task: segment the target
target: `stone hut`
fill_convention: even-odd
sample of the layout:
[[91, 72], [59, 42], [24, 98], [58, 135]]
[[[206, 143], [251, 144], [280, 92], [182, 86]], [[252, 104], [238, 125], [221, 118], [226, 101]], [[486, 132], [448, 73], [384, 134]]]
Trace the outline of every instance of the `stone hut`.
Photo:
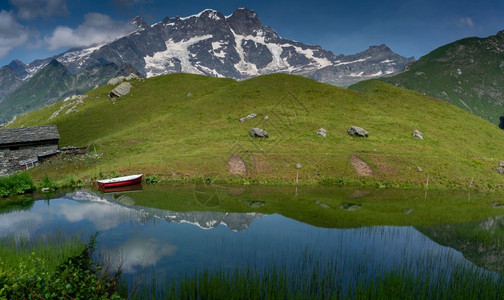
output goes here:
[[56, 125], [45, 125], [44, 126], [20, 128], [8, 129], [0, 129], [0, 176], [8, 175], [20, 170], [28, 169], [38, 165], [40, 161], [55, 154], [59, 153], [58, 144], [60, 136]]

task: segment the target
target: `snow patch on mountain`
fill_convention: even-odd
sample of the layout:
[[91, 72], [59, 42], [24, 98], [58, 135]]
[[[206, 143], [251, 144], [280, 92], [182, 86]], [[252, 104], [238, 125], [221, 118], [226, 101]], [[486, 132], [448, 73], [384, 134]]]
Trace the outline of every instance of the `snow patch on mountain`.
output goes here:
[[314, 56], [314, 51], [311, 49], [304, 49], [300, 47], [288, 44], [284, 44], [281, 46], [291, 46], [295, 48], [296, 52], [303, 54], [311, 61], [315, 63], [314, 67], [317, 68], [321, 68], [332, 65], [332, 62], [326, 58], [322, 58]]
[[234, 37], [236, 42], [236, 46], [235, 48], [240, 58], [240, 61], [234, 65], [237, 70], [243, 75], [254, 76], [260, 75], [260, 74], [255, 64], [250, 63], [245, 60], [245, 58], [244, 51], [242, 46], [243, 42], [246, 37], [236, 34], [231, 28], [231, 31]]
[[45, 62], [47, 63], [38, 64], [40, 65], [31, 66], [26, 69], [27, 73], [28, 73], [26, 77], [23, 78], [24, 82], [32, 77], [47, 65], [50, 62]]
[[203, 74], [203, 72], [193, 66], [190, 60], [191, 59], [189, 50], [188, 52], [188, 47], [201, 41], [209, 39], [213, 37], [212, 35], [208, 34], [206, 35], [193, 37], [188, 40], [183, 40], [179, 42], [174, 42], [172, 38], [166, 41], [166, 50], [154, 53], [154, 55], [144, 57], [145, 63], [145, 69], [147, 77], [151, 77], [169, 73], [170, 70], [175, 66], [174, 59], [180, 61], [180, 72], [198, 74]]
[[224, 46], [227, 44], [223, 41], [219, 41], [217, 42], [212, 42], [212, 47], [213, 55], [220, 58], [225, 58], [226, 54], [223, 46]]
[[203, 72], [208, 75], [209, 74], [215, 77], [224, 78], [225, 76], [219, 73], [215, 70], [202, 65], [198, 62], [195, 65], [195, 67]]
[[104, 45], [99, 45], [87, 48], [73, 51], [69, 51], [59, 58], [58, 59], [59, 62], [65, 65], [70, 63], [74, 63], [77, 61], [80, 66], [82, 66], [85, 62], [89, 58], [91, 54], [101, 48]]
[[347, 76], [354, 77], [363, 77], [364, 72], [362, 71], [358, 73], [351, 73]]
[[370, 56], [360, 59], [359, 59], [352, 61], [344, 62], [340, 62], [333, 65], [335, 66], [344, 65], [352, 64], [360, 62], [363, 62], [370, 59], [372, 57]]

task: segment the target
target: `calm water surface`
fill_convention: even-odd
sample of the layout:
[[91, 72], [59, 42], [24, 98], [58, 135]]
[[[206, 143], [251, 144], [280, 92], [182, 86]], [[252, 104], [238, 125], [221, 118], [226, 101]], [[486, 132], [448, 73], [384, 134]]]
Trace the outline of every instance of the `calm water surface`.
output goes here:
[[[324, 199], [311, 192], [300, 198], [299, 207], [279, 208], [285, 200], [281, 197], [273, 200], [258, 193], [249, 194], [242, 190], [227, 190], [228, 198], [212, 199], [212, 195], [201, 200], [201, 193], [193, 190], [181, 199], [176, 198], [177, 192], [172, 189], [169, 195], [144, 192], [131, 193], [103, 194], [86, 190], [78, 190], [47, 200], [40, 200], [23, 209], [15, 209], [0, 215], [0, 238], [13, 236], [29, 238], [57, 233], [81, 236], [85, 241], [93, 232], [99, 232], [99, 253], [115, 265], [122, 265], [124, 275], [132, 280], [140, 275], [155, 274], [157, 280], [183, 274], [192, 274], [198, 270], [233, 270], [237, 268], [250, 266], [261, 268], [277, 262], [295, 271], [303, 259], [314, 257], [320, 262], [337, 261], [339, 270], [348, 281], [364, 276], [370, 278], [385, 271], [406, 267], [412, 270], [434, 265], [444, 268], [456, 265], [466, 265], [499, 272], [495, 264], [500, 264], [502, 255], [494, 263], [476, 262], [467, 259], [471, 254], [458, 251], [469, 250], [446, 238], [456, 225], [450, 224], [414, 226], [396, 226], [384, 225], [353, 228], [326, 228], [319, 225], [325, 221], [339, 221], [322, 219], [366, 218], [365, 211], [367, 205], [378, 200], [364, 201], [372, 193], [362, 192], [355, 197], [349, 192], [331, 203], [332, 193], [327, 193]], [[464, 226], [472, 230], [482, 230], [487, 233], [500, 228], [500, 217], [490, 217], [478, 222], [466, 222]], [[405, 203], [403, 207], [392, 207], [400, 216], [417, 214], [413, 203]], [[167, 202], [177, 202], [179, 211], [166, 209]], [[310, 221], [306, 223], [282, 215], [293, 215], [292, 210], [300, 210], [295, 218]], [[354, 206], [354, 210], [343, 209], [343, 202]], [[234, 209], [226, 202], [236, 202]], [[268, 206], [277, 207], [268, 212]], [[460, 244], [467, 243], [462, 236]], [[487, 255], [484, 248], [480, 255]], [[466, 202], [465, 195], [461, 201]]]

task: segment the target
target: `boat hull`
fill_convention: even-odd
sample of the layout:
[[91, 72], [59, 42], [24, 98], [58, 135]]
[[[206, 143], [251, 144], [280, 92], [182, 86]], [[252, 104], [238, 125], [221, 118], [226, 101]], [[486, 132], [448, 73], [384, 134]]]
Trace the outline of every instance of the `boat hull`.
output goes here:
[[105, 180], [101, 180], [97, 181], [98, 187], [101, 189], [107, 189], [112, 188], [123, 187], [138, 184], [140, 184], [142, 180], [143, 176], [141, 173], [140, 175], [128, 176], [111, 179]]

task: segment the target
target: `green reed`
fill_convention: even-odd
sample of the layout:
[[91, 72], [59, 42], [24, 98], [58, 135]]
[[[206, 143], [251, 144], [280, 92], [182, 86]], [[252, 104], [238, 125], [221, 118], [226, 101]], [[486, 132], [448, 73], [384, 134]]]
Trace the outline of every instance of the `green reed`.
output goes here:
[[76, 236], [66, 237], [61, 231], [57, 231], [52, 234], [44, 237], [41, 236], [31, 239], [27, 237], [6, 237], [0, 239], [0, 262], [3, 268], [10, 269], [16, 269], [21, 263], [28, 264], [28, 267], [37, 267], [29, 264], [36, 264], [36, 260], [30, 258], [36, 257], [45, 261], [49, 270], [53, 270], [69, 257], [76, 255], [82, 251], [86, 244], [82, 239]]
[[154, 272], [140, 280], [136, 279], [135, 292], [127, 294], [123, 288], [123, 296], [134, 299], [502, 299], [504, 295], [504, 278], [501, 274], [490, 272], [468, 265], [461, 264], [440, 268], [438, 260], [417, 261], [409, 262], [403, 266], [388, 270], [379, 270], [370, 276], [366, 264], [361, 261], [352, 261], [347, 263], [357, 264], [358, 272], [349, 278], [341, 269], [341, 264], [334, 260], [325, 261], [307, 254], [293, 265], [272, 263], [264, 267], [250, 265], [232, 270], [197, 270], [193, 276], [188, 273], [161, 282]]

